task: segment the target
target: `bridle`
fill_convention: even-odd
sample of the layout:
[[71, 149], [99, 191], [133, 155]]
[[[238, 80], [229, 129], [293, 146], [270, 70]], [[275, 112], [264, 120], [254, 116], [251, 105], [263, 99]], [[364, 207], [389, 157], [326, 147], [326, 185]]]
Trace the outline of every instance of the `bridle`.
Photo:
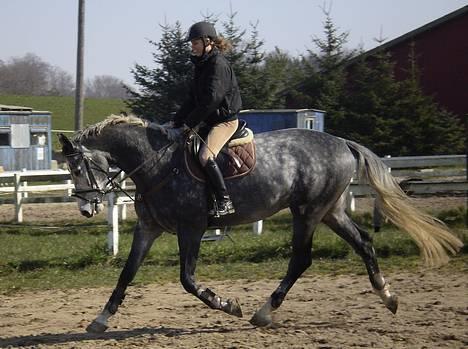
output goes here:
[[[153, 166], [156, 166], [161, 160], [169, 149], [176, 148], [179, 144], [173, 141], [164, 146], [149, 158], [139, 165], [129, 173], [122, 178], [118, 179], [116, 178], [124, 171], [120, 169], [117, 173], [112, 176], [100, 165], [90, 157], [86, 155], [82, 149], [70, 154], [66, 154], [66, 158], [69, 159], [80, 168], [83, 163], [86, 170], [86, 176], [88, 187], [84, 188], [75, 187], [71, 196], [73, 196], [92, 204], [101, 204], [105, 195], [112, 192], [122, 192], [133, 201], [136, 201], [129, 193], [122, 188], [121, 183], [134, 174], [150, 161], [159, 155], [159, 158]], [[93, 170], [98, 171], [105, 174], [107, 180], [102, 188], [94, 175]], [[95, 198], [91, 199], [86, 198], [85, 194], [89, 193], [95, 193], [97, 194]], [[175, 173], [174, 169], [170, 174]], [[165, 184], [166, 180], [163, 181]], [[72, 173], [71, 168], [70, 171]]]
[[[92, 204], [98, 204], [102, 203], [102, 198], [117, 187], [121, 189], [120, 184], [115, 179], [117, 176], [110, 177], [106, 170], [105, 170], [89, 156], [85, 155], [83, 151], [79, 151], [65, 156], [72, 161], [78, 169], [84, 168], [88, 187], [78, 187], [75, 183], [75, 188], [71, 196], [73, 196]], [[96, 170], [105, 174], [107, 178], [107, 180], [103, 187], [101, 187], [92, 170]], [[84, 195], [89, 193], [97, 193], [96, 197], [92, 199], [88, 199]], [[70, 167], [70, 171], [72, 174], [72, 170]]]

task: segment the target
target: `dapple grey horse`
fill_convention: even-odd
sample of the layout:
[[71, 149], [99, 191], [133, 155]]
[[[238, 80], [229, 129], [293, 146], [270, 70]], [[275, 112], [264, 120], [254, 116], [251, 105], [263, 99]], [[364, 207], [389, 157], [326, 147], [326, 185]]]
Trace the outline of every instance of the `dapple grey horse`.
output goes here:
[[256, 326], [270, 325], [272, 312], [279, 308], [291, 287], [312, 262], [312, 241], [315, 228], [321, 221], [349, 243], [365, 264], [372, 287], [389, 310], [395, 313], [398, 305], [397, 297], [393, 294], [380, 271], [370, 235], [351, 220], [345, 210], [346, 192], [355, 171], [370, 184], [380, 199], [382, 210], [389, 219], [412, 236], [427, 262], [436, 265], [449, 259], [447, 252], [456, 253], [462, 245], [461, 241], [446, 229], [441, 222], [415, 209], [381, 160], [368, 149], [354, 142], [323, 133], [301, 129], [286, 129], [255, 135], [256, 166], [248, 175], [226, 181], [236, 209], [235, 214], [216, 218], [208, 218], [207, 192], [204, 183], [194, 179], [185, 168], [183, 139], [172, 143], [166, 137], [164, 128], [134, 117], [112, 116], [78, 133], [71, 140], [60, 134], [63, 153], [66, 157], [74, 184], [80, 210], [83, 215], [91, 218], [99, 209], [104, 194], [119, 187], [117, 181], [108, 174], [110, 166], [117, 166], [130, 176], [136, 186], [135, 208], [138, 218], [130, 253], [113, 292], [101, 313], [86, 329], [91, 332], [101, 332], [107, 329], [109, 319], [117, 310], [124, 298], [127, 286], [131, 282], [155, 239], [165, 231], [177, 233], [180, 255], [180, 280], [184, 288], [212, 308], [240, 317], [242, 313], [238, 300], [224, 299], [210, 289], [198, 285], [195, 279], [196, 264], [202, 237], [207, 228], [251, 223], [269, 217], [282, 209], [289, 208], [292, 214], [292, 254], [286, 275], [265, 303], [249, 321]]

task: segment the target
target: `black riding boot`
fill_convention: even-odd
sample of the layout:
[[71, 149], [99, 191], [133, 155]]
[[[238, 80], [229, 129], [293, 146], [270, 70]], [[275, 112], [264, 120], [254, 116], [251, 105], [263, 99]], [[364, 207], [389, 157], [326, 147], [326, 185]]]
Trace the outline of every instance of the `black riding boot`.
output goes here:
[[206, 164], [204, 168], [205, 173], [209, 179], [216, 198], [216, 202], [214, 206], [214, 211], [210, 213], [215, 216], [221, 216], [231, 214], [235, 212], [235, 210], [228, 194], [227, 191], [223, 176], [215, 160], [209, 159]]

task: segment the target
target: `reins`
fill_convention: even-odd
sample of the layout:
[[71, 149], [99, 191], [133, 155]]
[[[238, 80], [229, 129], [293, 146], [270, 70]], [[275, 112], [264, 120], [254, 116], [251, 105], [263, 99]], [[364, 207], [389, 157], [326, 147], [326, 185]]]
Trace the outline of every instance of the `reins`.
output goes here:
[[[97, 203], [101, 203], [103, 196], [111, 192], [119, 191], [123, 193], [133, 201], [135, 200], [120, 184], [133, 175], [156, 157], [160, 156], [153, 167], [159, 163], [169, 149], [177, 148], [179, 143], [172, 141], [160, 149], [154, 154], [118, 181], [115, 180], [123, 171], [121, 168], [116, 174], [111, 177], [102, 167], [91, 158], [85, 155], [83, 151], [65, 155], [68, 157], [81, 157], [79, 161], [83, 161], [85, 165], [87, 178], [90, 189], [75, 189], [72, 195], [88, 202]], [[94, 165], [94, 170], [97, 170], [105, 174], [107, 178], [107, 182], [105, 183], [104, 188], [101, 188], [92, 171], [90, 164]], [[148, 192], [153, 192], [161, 188], [166, 184], [172, 174], [177, 174], [179, 171], [175, 168], [159, 183]], [[90, 192], [98, 193], [101, 196], [93, 200], [88, 199], [81, 194], [91, 193]], [[141, 198], [143, 193], [137, 195]]]

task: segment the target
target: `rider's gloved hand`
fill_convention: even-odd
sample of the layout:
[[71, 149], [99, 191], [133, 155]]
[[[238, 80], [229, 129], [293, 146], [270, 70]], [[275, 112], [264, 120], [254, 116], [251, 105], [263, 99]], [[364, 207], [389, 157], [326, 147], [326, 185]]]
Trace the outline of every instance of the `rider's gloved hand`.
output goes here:
[[175, 128], [167, 128], [167, 136], [170, 141], [175, 141], [177, 140], [185, 134], [189, 129], [188, 127], [184, 125], [183, 127]]
[[165, 130], [172, 128], [174, 128], [174, 121], [169, 121], [165, 123], [160, 126]]

